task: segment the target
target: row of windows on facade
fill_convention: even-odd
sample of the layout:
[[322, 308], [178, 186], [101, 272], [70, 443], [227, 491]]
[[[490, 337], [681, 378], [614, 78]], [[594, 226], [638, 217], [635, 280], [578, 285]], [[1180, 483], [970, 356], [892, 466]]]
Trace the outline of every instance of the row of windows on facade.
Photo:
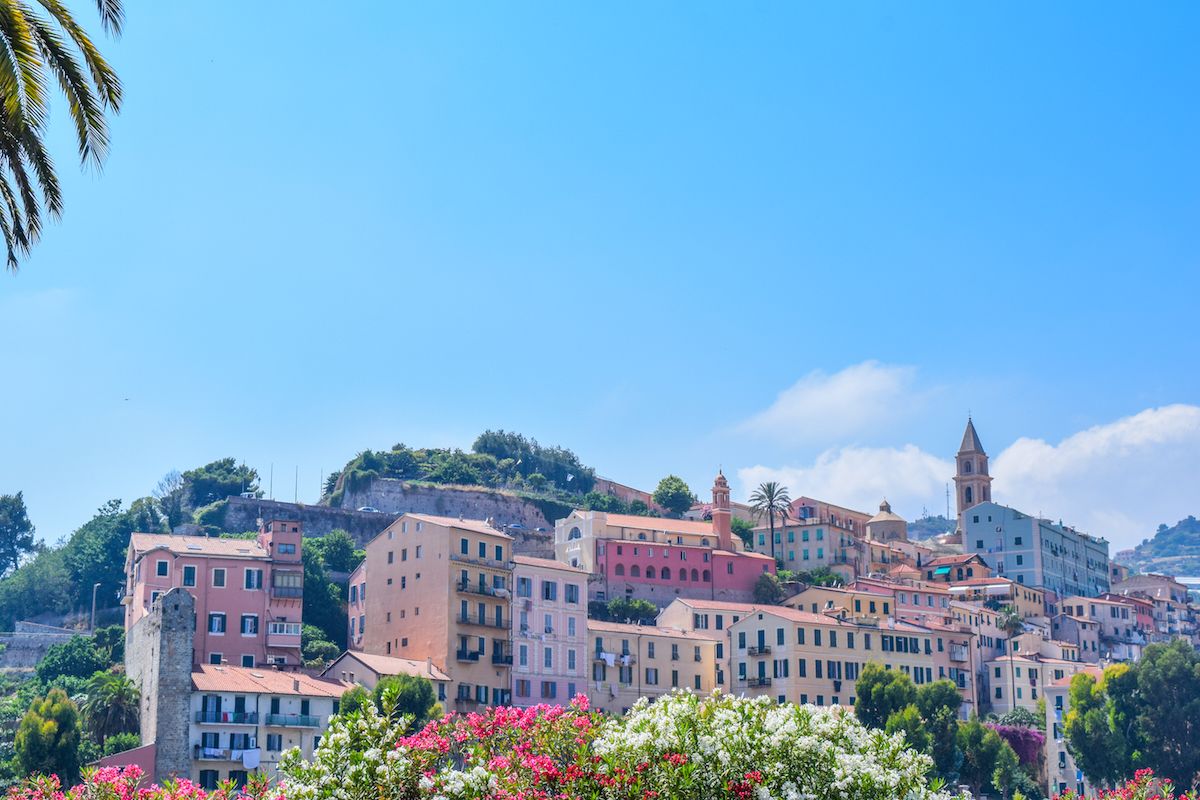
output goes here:
[[[793, 543], [796, 541], [795, 536], [796, 530], [786, 530], [787, 543]], [[815, 537], [816, 541], [824, 541], [824, 530], [818, 527], [815, 531]], [[806, 530], [801, 530], [801, 541], [806, 542], [810, 541], [810, 531]], [[776, 531], [774, 534], [774, 542], [777, 544], [782, 543], [781, 537], [785, 531]], [[758, 544], [763, 546], [766, 542], [766, 533], [758, 533]], [[841, 546], [847, 546], [848, 544], [843, 538]]]
[[490, 704], [496, 706], [511, 705], [511, 690], [507, 687], [489, 687], [482, 685], [475, 685], [460, 683], [457, 688], [456, 700], [472, 701], [482, 704], [489, 704], [490, 695]]
[[[245, 695], [233, 695], [233, 707], [231, 711], [225, 708], [225, 704], [221, 695], [213, 694], [206, 694], [201, 696], [201, 714], [204, 722], [241, 722], [247, 719], [246, 715], [257, 713], [249, 711], [247, 705], [249, 698]], [[280, 715], [282, 710], [282, 697], [275, 696], [269, 698], [269, 715]], [[310, 716], [311, 701], [303, 697], [300, 701], [300, 716]], [[339, 699], [333, 699], [332, 712], [335, 716], [339, 712], [340, 703]], [[257, 721], [257, 717], [253, 717], [253, 721]]]
[[[672, 570], [668, 567], [663, 567], [657, 572], [653, 566], [646, 566], [644, 578], [651, 579], [672, 580]], [[706, 569], [701, 571], [694, 568], [690, 571], [692, 582], [711, 582], [711, 572]], [[629, 578], [643, 578], [641, 567], [635, 564], [629, 568]], [[618, 577], [626, 576], [625, 564], [617, 563], [614, 569], [614, 575]], [[677, 573], [679, 581], [688, 581], [689, 571], [681, 567]], [[732, 573], [734, 565], [728, 563], [728, 571]]]
[[[540, 700], [558, 700], [558, 681], [540, 681]], [[528, 679], [516, 679], [514, 683], [514, 695], [519, 698], [530, 698], [533, 682]], [[566, 682], [566, 691], [562, 698], [567, 699], [573, 698], [577, 693], [576, 682]]]
[[[303, 574], [297, 571], [274, 570], [272, 585], [278, 588], [285, 587], [300, 589], [303, 585]], [[243, 572], [243, 588], [250, 590], [262, 590], [264, 570], [260, 568], [245, 568]], [[182, 587], [193, 587], [197, 586], [197, 565], [183, 565], [182, 570]], [[225, 588], [227, 581], [227, 568], [214, 568], [211, 572], [211, 586], [215, 588]], [[169, 578], [170, 566], [168, 561], [160, 560], [156, 562], [156, 576]]]
[[[617, 673], [617, 683], [623, 686], [632, 686], [634, 682], [634, 668], [630, 666], [616, 667]], [[645, 667], [643, 686], [660, 686], [659, 668]], [[608, 683], [608, 666], [602, 662], [597, 662], [593, 667], [593, 680], [598, 683]], [[678, 670], [670, 670], [670, 686], [677, 689], [681, 686]], [[702, 677], [698, 674], [694, 674], [691, 688], [698, 691], [702, 690]]]
[[[603, 637], [597, 636], [595, 640], [595, 652], [598, 659], [611, 651], [607, 650]], [[634, 655], [630, 648], [630, 639], [621, 639], [619, 655], [624, 656]], [[646, 644], [646, 657], [650, 659], [657, 658], [655, 642], [649, 640]], [[677, 662], [680, 658], [680, 645], [676, 643], [671, 643], [670, 660]], [[702, 647], [696, 644], [693, 648], [693, 659], [698, 662], [702, 660]], [[720, 643], [716, 643], [719, 648]]]
[[[853, 682], [858, 680], [865, 663], [861, 662], [813, 659], [813, 679], [835, 681], [835, 692], [838, 688], [837, 683], [844, 680]], [[772, 663], [771, 675], [767, 675], [766, 660], [757, 662], [757, 677], [760, 681], [765, 678], [780, 679], [790, 678], [790, 661], [786, 659], [775, 659]], [[918, 685], [932, 683], [935, 679], [932, 666], [914, 666], [903, 664], [898, 668]], [[939, 665], [936, 679], [950, 679], [960, 688], [968, 688], [968, 671], [956, 668], [946, 669], [944, 665]], [[797, 661], [797, 678], [809, 678], [808, 660], [800, 657]], [[745, 683], [748, 679], [747, 662], [738, 662], [738, 680]], [[886, 668], [890, 670], [893, 665], [887, 663]]]
[[[881, 652], [919, 653], [923, 651], [925, 655], [931, 655], [934, 649], [930, 638], [904, 636], [891, 634], [879, 634]], [[837, 648], [839, 640], [837, 630], [824, 631], [828, 635], [824, 638], [822, 628], [813, 628], [811, 640], [813, 646], [823, 646], [823, 638], [829, 648]], [[755, 632], [756, 636], [756, 646], [760, 650], [768, 645], [767, 631], [760, 629]], [[844, 640], [846, 649], [856, 649], [856, 636], [854, 631], [845, 631]], [[783, 646], [786, 642], [786, 629], [781, 627], [775, 630], [774, 645]], [[796, 627], [796, 644], [802, 646], [806, 644], [806, 628]], [[745, 650], [748, 646], [747, 631], [738, 631], [738, 649]], [[863, 632], [861, 637], [864, 650], [872, 650], [872, 634]], [[936, 637], [936, 652], [944, 652], [944, 641], [942, 637]]]
[[[215, 732], [203, 732], [201, 736], [200, 747], [203, 755], [224, 755], [224, 750], [237, 751], [254, 750], [258, 748], [258, 736], [247, 733], [234, 733], [224, 734], [228, 747], [222, 747], [222, 734]], [[283, 748], [283, 734], [265, 734], [266, 744], [265, 750], [269, 752], [281, 752]], [[319, 737], [314, 737], [314, 750], [319, 742]], [[234, 760], [241, 760], [240, 752]]]

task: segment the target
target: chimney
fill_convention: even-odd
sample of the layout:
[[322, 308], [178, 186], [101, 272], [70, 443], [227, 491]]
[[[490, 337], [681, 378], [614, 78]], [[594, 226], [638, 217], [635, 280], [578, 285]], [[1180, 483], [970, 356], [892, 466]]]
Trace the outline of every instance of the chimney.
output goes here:
[[432, 677], [432, 657], [427, 657], [426, 662], [426, 670], [429, 676]]
[[298, 694], [300, 691], [300, 683], [298, 679], [293, 679], [293, 691]]

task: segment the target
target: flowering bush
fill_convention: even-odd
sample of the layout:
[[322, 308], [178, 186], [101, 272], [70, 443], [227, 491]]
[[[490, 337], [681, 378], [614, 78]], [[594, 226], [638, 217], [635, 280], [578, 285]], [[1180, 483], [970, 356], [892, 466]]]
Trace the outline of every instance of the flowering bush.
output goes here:
[[[1176, 795], [1173, 783], [1169, 780], [1156, 778], [1153, 771], [1149, 769], [1141, 769], [1136, 772], [1134, 778], [1123, 785], [1110, 790], [1102, 790], [1091, 800], [1200, 800], [1200, 793], [1193, 790]], [[1090, 800], [1082, 795], [1078, 795], [1073, 791], [1069, 790], [1057, 796], [1053, 800]]]
[[718, 694], [705, 698], [679, 691], [653, 703], [641, 702], [623, 718], [604, 717], [589, 710], [586, 698], [579, 697], [567, 707], [494, 708], [478, 714], [448, 715], [410, 736], [396, 736], [394, 748], [385, 746], [397, 729], [368, 708], [361, 718], [335, 721], [310, 764], [289, 752], [281, 765], [287, 800], [559, 800], [566, 797], [593, 800], [672, 800], [676, 798], [743, 798], [793, 800], [816, 797], [843, 800], [931, 800], [940, 796], [925, 783], [931, 759], [904, 747], [902, 737], [864, 728], [848, 710], [779, 705], [766, 698], [738, 699]]
[[[903, 747], [903, 736], [865, 728], [848, 709], [774, 704], [769, 698], [741, 699], [719, 694], [704, 698], [678, 691], [651, 704], [642, 700], [625, 717], [608, 717], [590, 710], [586, 697], [577, 697], [568, 707], [493, 708], [481, 713], [447, 715], [408, 735], [406, 718], [380, 712], [370, 703], [356, 713], [335, 717], [309, 763], [295, 749], [284, 753], [280, 764], [281, 782], [273, 791], [261, 775], [239, 793], [254, 800], [689, 800], [693, 798], [747, 800], [948, 800], [924, 779], [932, 764], [929, 757]], [[37, 778], [10, 792], [8, 800], [232, 800], [239, 792], [229, 785], [208, 793], [186, 780], [138, 790], [139, 768], [89, 770], [83, 783], [64, 793], [55, 778]]]

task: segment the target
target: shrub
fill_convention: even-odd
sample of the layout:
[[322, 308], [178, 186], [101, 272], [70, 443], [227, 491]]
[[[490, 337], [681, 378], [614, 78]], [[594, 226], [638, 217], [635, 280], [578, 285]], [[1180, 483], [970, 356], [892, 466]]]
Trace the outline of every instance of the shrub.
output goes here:
[[123, 752], [140, 746], [141, 743], [139, 734], [131, 732], [113, 734], [104, 740], [103, 751], [103, 756], [108, 756]]

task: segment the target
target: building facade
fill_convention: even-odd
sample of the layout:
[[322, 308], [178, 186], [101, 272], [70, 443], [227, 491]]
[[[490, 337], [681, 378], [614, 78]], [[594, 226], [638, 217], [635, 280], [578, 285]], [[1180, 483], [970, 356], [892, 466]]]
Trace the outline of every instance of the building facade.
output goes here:
[[640, 698], [654, 699], [676, 688], [689, 689], [703, 695], [713, 691], [718, 638], [701, 632], [591, 620], [588, 624], [591, 670], [587, 694], [593, 707], [614, 714], [627, 712]]
[[300, 667], [300, 638], [303, 597], [302, 533], [299, 521], [273, 520], [264, 523], [254, 540], [134, 533], [131, 538], [126, 561], [126, 584], [123, 596], [126, 632], [148, 613], [155, 599], [173, 588], [182, 588], [195, 598], [196, 624], [193, 663], [228, 664], [251, 667], [266, 665]]
[[564, 704], [585, 688], [587, 676], [587, 572], [557, 561], [518, 555], [514, 557], [514, 615], [512, 681], [513, 705]]
[[418, 661], [428, 661], [451, 678], [448, 710], [471, 711], [486, 705], [505, 705], [511, 702], [513, 539], [485, 522], [420, 514], [404, 514], [367, 544], [365, 559], [351, 575], [347, 622], [351, 650]]
[[1108, 541], [986, 500], [971, 507], [964, 517], [963, 552], [981, 555], [997, 575], [1010, 578], [1023, 585], [1042, 588], [1060, 597], [1073, 595], [1096, 596], [1109, 590]]
[[[1072, 790], [1080, 797], [1094, 795], [1094, 788], [1078, 768], [1066, 744], [1065, 733], [1065, 719], [1070, 707], [1069, 689], [1072, 676], [1065, 676], [1049, 683], [1045, 688], [1046, 723], [1045, 758], [1048, 797], [1063, 795], [1068, 790]], [[1081, 670], [1099, 679], [1102, 673], [1099, 668], [1092, 667]]]

